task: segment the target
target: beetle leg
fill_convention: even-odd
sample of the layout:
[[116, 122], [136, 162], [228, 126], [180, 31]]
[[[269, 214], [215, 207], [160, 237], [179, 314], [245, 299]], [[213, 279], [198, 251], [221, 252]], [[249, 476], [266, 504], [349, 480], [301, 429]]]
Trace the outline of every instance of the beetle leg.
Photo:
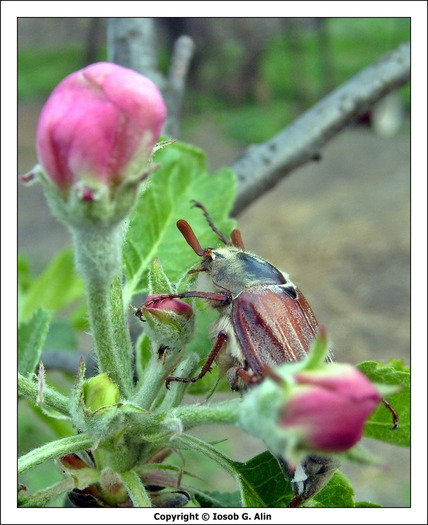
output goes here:
[[285, 380], [280, 376], [276, 373], [274, 371], [272, 368], [266, 365], [263, 365], [263, 377], [268, 377], [277, 384], [282, 385], [285, 383]]
[[212, 365], [215, 359], [222, 348], [224, 344], [227, 339], [227, 335], [223, 332], [220, 332], [217, 337], [217, 340], [215, 345], [208, 357], [201, 371], [197, 376], [190, 378], [186, 378], [171, 376], [166, 378], [166, 387], [169, 388], [169, 384], [173, 381], [186, 382], [195, 382], [203, 378], [208, 371], [210, 371]]
[[235, 391], [239, 391], [244, 389], [248, 386], [256, 385], [262, 382], [263, 376], [260, 375], [250, 374], [246, 368], [242, 366], [238, 366], [232, 367], [227, 371], [227, 380], [231, 390]]
[[388, 402], [383, 398], [382, 397], [382, 401], [387, 409], [391, 412], [393, 421], [393, 425], [392, 430], [394, 430], [398, 428], [399, 424], [399, 419], [397, 414], [393, 407], [391, 406], [389, 402]]
[[238, 392], [242, 387], [239, 383], [240, 379], [246, 386], [253, 386], [259, 384], [267, 377], [278, 384], [283, 384], [285, 381], [268, 366], [264, 365], [262, 367], [262, 374], [250, 373], [248, 372], [248, 368], [241, 366], [232, 367], [228, 370], [227, 375], [228, 383], [231, 389]]

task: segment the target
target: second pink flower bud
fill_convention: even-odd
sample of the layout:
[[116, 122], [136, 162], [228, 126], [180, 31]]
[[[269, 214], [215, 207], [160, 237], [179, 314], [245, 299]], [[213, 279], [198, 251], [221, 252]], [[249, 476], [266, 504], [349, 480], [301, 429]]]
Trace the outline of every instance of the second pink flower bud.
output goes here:
[[307, 449], [333, 453], [344, 452], [356, 444], [362, 437], [365, 421], [381, 401], [381, 396], [373, 384], [359, 371], [350, 365], [330, 364], [323, 370], [298, 372], [294, 376], [296, 384], [281, 410], [279, 425], [284, 430], [294, 430], [299, 436], [300, 445]]
[[264, 441], [267, 446], [275, 455], [285, 458], [290, 467], [294, 467], [308, 455], [316, 454], [327, 455], [344, 453], [358, 443], [362, 437], [365, 423], [370, 415], [382, 400], [381, 394], [376, 386], [362, 373], [352, 365], [332, 363], [322, 364], [318, 369], [305, 369], [303, 361], [301, 370], [296, 369], [298, 364], [284, 365], [275, 371], [285, 382], [267, 380], [247, 393], [243, 400], [240, 422], [245, 430]]

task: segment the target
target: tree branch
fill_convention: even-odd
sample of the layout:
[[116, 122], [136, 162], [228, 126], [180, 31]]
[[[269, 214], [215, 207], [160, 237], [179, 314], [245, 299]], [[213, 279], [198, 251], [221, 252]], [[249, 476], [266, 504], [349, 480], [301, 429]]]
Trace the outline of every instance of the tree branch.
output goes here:
[[155, 28], [153, 19], [149, 18], [109, 18], [107, 25], [107, 37], [108, 61], [130, 68], [150, 78], [158, 87], [162, 92], [165, 86], [165, 79], [158, 69], [158, 63]]
[[156, 84], [163, 94], [167, 108], [167, 116], [162, 133], [173, 138], [178, 137], [179, 131], [180, 113], [187, 74], [194, 50], [193, 40], [187, 36], [181, 36], [175, 43], [168, 78], [164, 77], [158, 70], [158, 63], [155, 26], [153, 18], [111, 18], [108, 20], [107, 31], [108, 60], [115, 63], [135, 70], [151, 79]]
[[[405, 43], [376, 63], [368, 67], [328, 95], [279, 133], [264, 143], [250, 146], [232, 167], [236, 174], [238, 182], [238, 190], [233, 215], [236, 215], [261, 195], [272, 188], [285, 176], [298, 167], [309, 161], [319, 158], [321, 148], [342, 129], [387, 94], [408, 82], [410, 77], [410, 43]], [[109, 60], [134, 69], [144, 74], [153, 80], [163, 92], [168, 108], [168, 116], [163, 132], [170, 136], [177, 137], [179, 132], [179, 118], [185, 84], [185, 80], [194, 49], [192, 40], [188, 37], [180, 37], [176, 42], [168, 80], [158, 72], [154, 20], [149, 18], [119, 19], [111, 18], [108, 24], [108, 36]]]
[[408, 82], [410, 77], [410, 44], [406, 43], [365, 69], [335, 90], [302, 115], [291, 124], [271, 139], [264, 143], [248, 147], [242, 156], [232, 167], [236, 174], [238, 182], [238, 192], [233, 214], [236, 215], [257, 198], [273, 187], [286, 175], [299, 166], [311, 160], [318, 159], [321, 147], [347, 125], [364, 112], [385, 95]]
[[177, 39], [174, 45], [173, 53], [168, 78], [168, 82], [167, 87], [164, 92], [165, 99], [168, 109], [168, 115], [163, 131], [166, 135], [174, 138], [179, 135], [180, 114], [185, 87], [186, 78], [190, 64], [194, 51], [194, 45], [193, 41], [190, 37], [183, 35]]

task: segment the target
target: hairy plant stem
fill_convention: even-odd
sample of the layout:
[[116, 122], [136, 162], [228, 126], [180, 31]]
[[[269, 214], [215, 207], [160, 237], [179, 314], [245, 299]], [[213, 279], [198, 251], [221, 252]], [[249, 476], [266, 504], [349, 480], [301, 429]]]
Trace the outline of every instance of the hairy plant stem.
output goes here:
[[98, 361], [98, 366], [101, 373], [106, 372], [114, 383], [116, 383], [122, 396], [128, 397], [132, 386], [130, 381], [131, 375], [131, 364], [126, 345], [126, 341], [121, 345], [116, 345], [112, 320], [112, 316], [110, 300], [110, 286], [105, 286], [105, 283], [94, 283], [88, 286], [87, 293], [90, 325], [94, 342], [94, 346]]
[[147, 493], [141, 480], [136, 472], [131, 470], [120, 474], [121, 479], [126, 488], [126, 489], [134, 507], [152, 507], [151, 501]]
[[24, 496], [19, 503], [19, 507], [31, 507], [44, 506], [50, 499], [54, 497], [59, 496], [75, 488], [75, 480], [71, 477], [62, 480], [54, 485], [40, 490], [29, 496]]
[[[166, 409], [179, 404], [184, 394], [184, 390], [189, 385], [185, 383], [175, 383], [167, 390], [165, 383], [167, 377], [176, 365], [180, 355], [178, 349], [168, 349], [162, 358], [154, 353], [148, 365], [145, 370], [138, 390], [133, 400], [137, 405], [147, 410], [155, 408], [158, 403], [154, 402], [162, 399], [162, 408]], [[197, 366], [198, 362], [198, 358], [195, 354], [191, 354], [181, 363], [177, 369], [177, 374], [182, 377], [191, 377]]]
[[216, 403], [210, 403], [194, 405], [185, 405], [175, 408], [172, 413], [172, 416], [181, 422], [183, 430], [187, 430], [199, 425], [214, 424], [238, 424], [239, 418], [241, 398], [235, 398]]
[[[69, 407], [69, 399], [52, 388], [46, 385], [44, 385], [41, 402], [42, 406], [51, 409], [55, 410], [68, 417], [70, 416]], [[40, 392], [40, 386], [38, 382], [27, 378], [18, 373], [18, 394], [23, 397], [37, 404], [37, 399]]]
[[233, 468], [231, 460], [217, 449], [216, 447], [197, 438], [188, 434], [183, 434], [174, 440], [174, 446], [181, 449], [196, 451], [208, 457], [214, 461], [235, 479], [238, 480], [239, 476], [238, 472]]
[[117, 347], [125, 347], [130, 361], [132, 361], [133, 349], [127, 322], [127, 312], [124, 308], [122, 289], [122, 274], [120, 271], [113, 280], [110, 289], [110, 301], [112, 312], [112, 321], [114, 328], [113, 334], [115, 341]]
[[103, 227], [96, 225], [92, 228], [83, 229], [77, 228], [72, 229], [76, 256], [76, 265], [83, 277], [86, 285], [90, 325], [94, 342], [94, 346], [100, 372], [106, 372], [112, 381], [116, 383], [123, 398], [129, 398], [133, 389], [131, 345], [126, 328], [125, 314], [123, 308], [121, 281], [121, 274], [117, 272], [121, 265], [121, 255], [123, 235], [123, 229], [121, 224], [116, 224]]
[[86, 434], [81, 434], [63, 438], [46, 444], [20, 457], [18, 461], [18, 474], [19, 474], [42, 463], [47, 460], [52, 459], [56, 459], [65, 455], [81, 451], [91, 447], [93, 445], [94, 439]]

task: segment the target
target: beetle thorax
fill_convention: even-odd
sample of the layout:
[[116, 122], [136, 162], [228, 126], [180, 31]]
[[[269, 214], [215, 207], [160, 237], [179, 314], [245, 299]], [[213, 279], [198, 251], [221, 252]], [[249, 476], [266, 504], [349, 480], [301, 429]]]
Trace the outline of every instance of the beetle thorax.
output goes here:
[[242, 291], [247, 290], [256, 286], [271, 285], [281, 285], [287, 282], [283, 274], [267, 261], [253, 254], [231, 247], [226, 247], [212, 250], [212, 258], [208, 270], [212, 283], [217, 290], [230, 292], [235, 299]]

